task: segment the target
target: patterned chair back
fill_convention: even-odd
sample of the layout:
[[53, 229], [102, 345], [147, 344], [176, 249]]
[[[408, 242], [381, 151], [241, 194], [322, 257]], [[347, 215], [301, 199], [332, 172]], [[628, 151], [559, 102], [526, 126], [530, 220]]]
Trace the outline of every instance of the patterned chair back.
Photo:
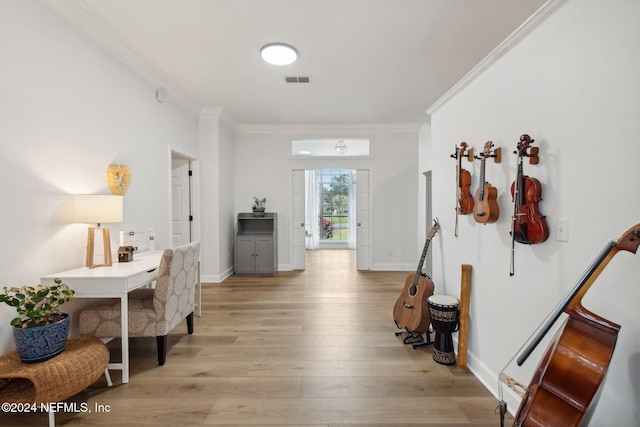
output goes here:
[[156, 336], [165, 335], [194, 310], [195, 294], [195, 289], [198, 279], [198, 263], [200, 255], [200, 242], [190, 244], [164, 250], [158, 270], [153, 301], [153, 305], [156, 312]]

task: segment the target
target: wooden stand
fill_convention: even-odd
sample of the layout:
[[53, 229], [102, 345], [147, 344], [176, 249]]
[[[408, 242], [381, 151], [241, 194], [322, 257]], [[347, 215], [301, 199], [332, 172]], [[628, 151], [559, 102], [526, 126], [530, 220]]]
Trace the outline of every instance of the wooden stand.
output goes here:
[[[101, 227], [98, 223], [98, 227], [89, 227], [88, 230], [87, 249], [86, 260], [86, 267], [93, 268], [103, 266], [112, 266], [112, 258], [110, 240], [110, 233], [108, 227]], [[100, 264], [95, 264], [94, 259], [95, 235], [98, 231], [102, 231], [104, 262]]]
[[468, 336], [468, 326], [469, 310], [471, 287], [471, 278], [472, 266], [468, 264], [463, 264], [461, 267], [461, 286], [459, 314], [458, 352], [457, 363], [456, 367], [458, 371], [465, 372], [467, 371], [467, 358]]

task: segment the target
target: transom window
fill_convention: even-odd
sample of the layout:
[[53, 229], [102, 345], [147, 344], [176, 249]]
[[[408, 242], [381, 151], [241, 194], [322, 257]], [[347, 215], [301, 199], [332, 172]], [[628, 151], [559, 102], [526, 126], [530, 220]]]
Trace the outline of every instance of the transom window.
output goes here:
[[291, 156], [298, 158], [330, 158], [343, 157], [370, 158], [369, 138], [327, 138], [325, 139], [315, 139], [293, 140], [291, 147]]

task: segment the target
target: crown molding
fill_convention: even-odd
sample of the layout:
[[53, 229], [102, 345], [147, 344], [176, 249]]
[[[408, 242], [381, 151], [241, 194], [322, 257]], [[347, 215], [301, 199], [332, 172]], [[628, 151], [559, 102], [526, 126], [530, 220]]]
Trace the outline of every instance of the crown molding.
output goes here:
[[233, 116], [229, 113], [224, 108], [220, 107], [203, 107], [199, 114], [199, 119], [213, 119], [217, 120], [224, 125], [229, 129], [235, 131], [237, 124]]
[[134, 72], [150, 83], [154, 89], [165, 88], [168, 98], [187, 111], [192, 114], [198, 114], [203, 107], [176, 84], [138, 51], [112, 27], [102, 19], [85, 3], [81, 0], [39, 0], [45, 5], [96, 43], [107, 52], [119, 60]]
[[307, 134], [311, 133], [318, 134], [343, 135], [349, 133], [401, 133], [418, 133], [425, 123], [373, 123], [369, 124], [363, 123], [361, 124], [238, 124], [236, 127], [236, 133], [254, 134], [273, 134], [302, 133]]
[[429, 117], [488, 69], [502, 57], [516, 46], [530, 33], [544, 22], [569, 0], [549, 0], [532, 15], [470, 71], [431, 106], [425, 111]]

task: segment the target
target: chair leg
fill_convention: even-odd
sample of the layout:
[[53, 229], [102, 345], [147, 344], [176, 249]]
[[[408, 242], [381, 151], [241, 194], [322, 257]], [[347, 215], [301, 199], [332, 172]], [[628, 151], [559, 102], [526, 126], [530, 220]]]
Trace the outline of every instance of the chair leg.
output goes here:
[[194, 328], [193, 329], [194, 312], [191, 312], [186, 318], [187, 327], [188, 331], [188, 334], [193, 334]]
[[106, 369], [105, 369], [104, 373], [107, 383], [108, 387], [111, 387], [113, 384], [108, 368]]
[[157, 336], [157, 349], [158, 363], [160, 366], [164, 365], [166, 360], [167, 346], [167, 335], [163, 335], [165, 336]]

